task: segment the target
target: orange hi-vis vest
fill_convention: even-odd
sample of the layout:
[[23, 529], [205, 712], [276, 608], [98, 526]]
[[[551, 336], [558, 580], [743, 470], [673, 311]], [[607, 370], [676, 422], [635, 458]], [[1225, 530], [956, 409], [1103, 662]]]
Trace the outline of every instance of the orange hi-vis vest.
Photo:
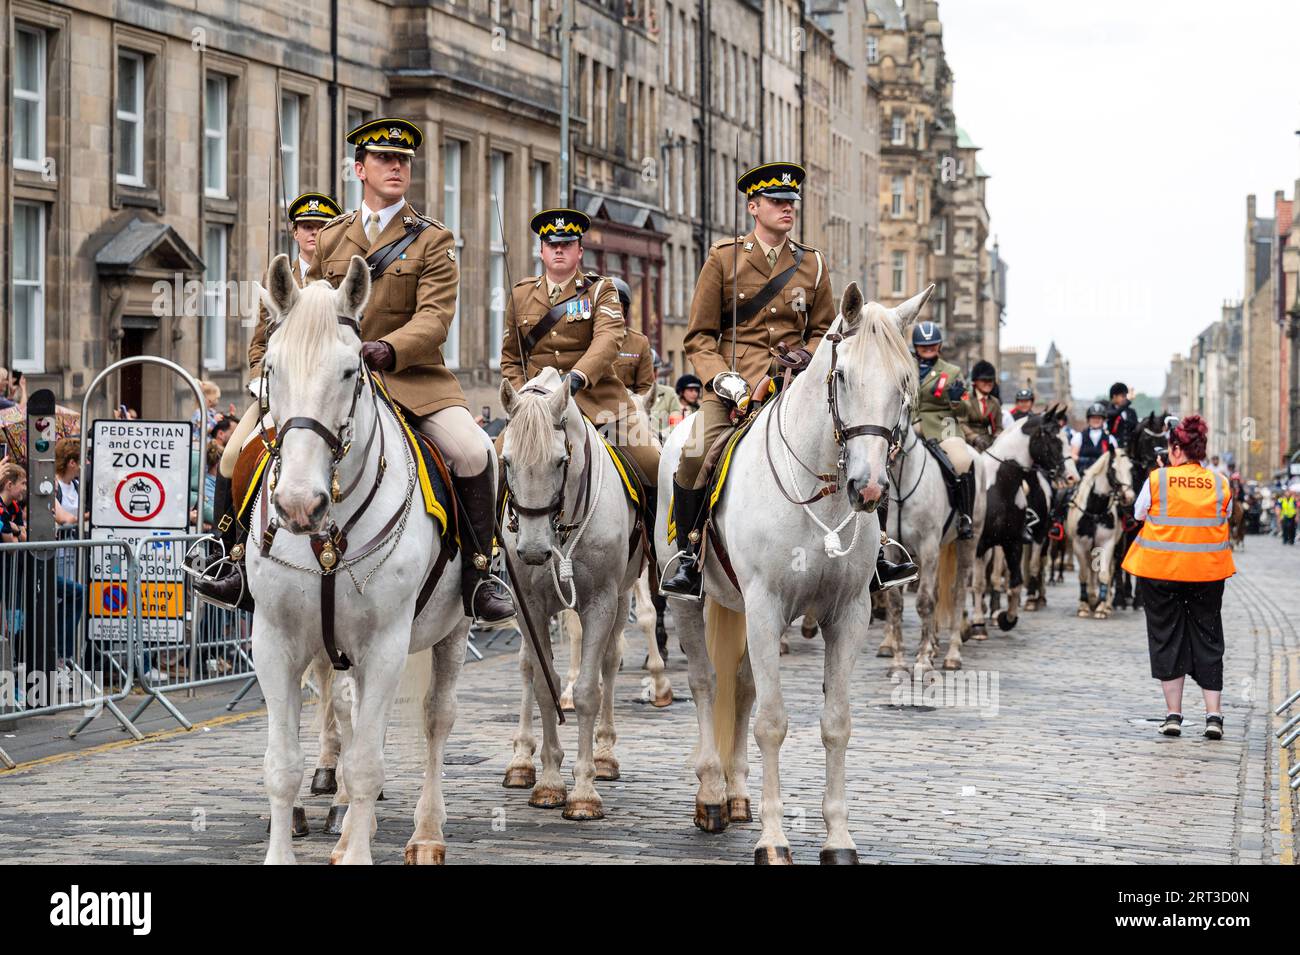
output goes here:
[[1124, 570], [1133, 575], [1153, 579], [1190, 582], [1205, 582], [1225, 579], [1235, 573], [1229, 538], [1228, 520], [1233, 502], [1227, 479], [1193, 462], [1181, 466], [1157, 469], [1150, 474], [1151, 506], [1139, 535], [1130, 548], [1123, 563]]

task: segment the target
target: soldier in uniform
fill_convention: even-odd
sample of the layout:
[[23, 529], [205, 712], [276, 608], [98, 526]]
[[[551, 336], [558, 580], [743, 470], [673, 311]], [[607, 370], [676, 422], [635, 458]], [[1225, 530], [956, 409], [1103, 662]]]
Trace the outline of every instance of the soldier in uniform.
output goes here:
[[581, 412], [631, 459], [643, 484], [652, 493], [657, 482], [659, 449], [649, 432], [648, 422], [636, 409], [615, 367], [627, 332], [615, 281], [580, 269], [583, 248], [582, 237], [591, 225], [587, 215], [572, 209], [552, 209], [537, 213], [529, 223], [539, 238], [544, 274], [516, 282], [507, 305], [501, 356], [501, 373], [517, 390], [547, 366], [569, 376], [569, 386]]
[[[656, 381], [653, 359], [653, 351], [647, 337], [627, 324], [625, 328], [625, 336], [614, 364], [615, 373], [629, 392], [649, 399]], [[612, 278], [626, 322], [630, 310], [631, 300], [630, 288], [624, 280], [618, 277]]]
[[[674, 574], [662, 583], [664, 593], [693, 598], [701, 594], [702, 580], [698, 563], [700, 532], [709, 476], [702, 465], [712, 445], [730, 430], [736, 400], [751, 392], [765, 376], [779, 377], [787, 367], [794, 375], [805, 369], [836, 314], [826, 263], [820, 251], [790, 239], [805, 171], [796, 163], [774, 162], [753, 167], [737, 179], [737, 187], [744, 196], [755, 226], [748, 234], [713, 243], [697, 281], [684, 346], [693, 367], [703, 384], [704, 393], [674, 479], [673, 513], [682, 552]], [[900, 577], [916, 573], [913, 565], [895, 565], [883, 560], [878, 569], [887, 582], [901, 566]], [[735, 308], [734, 351], [732, 326], [733, 304]]]
[[980, 451], [987, 449], [1002, 429], [1002, 410], [999, 400], [994, 394], [996, 383], [996, 370], [992, 364], [984, 359], [976, 362], [972, 369], [973, 392], [965, 398], [956, 416], [966, 442]]
[[347, 142], [355, 147], [355, 174], [362, 183], [362, 206], [333, 220], [323, 228], [308, 278], [340, 285], [353, 255], [364, 255], [373, 268], [381, 266], [362, 320], [362, 358], [372, 371], [379, 373], [389, 395], [404, 409], [411, 425], [432, 438], [446, 460], [461, 507], [459, 532], [462, 549], [462, 589], [465, 611], [481, 625], [501, 626], [515, 616], [512, 602], [487, 580], [494, 532], [495, 469], [491, 468], [490, 441], [470, 413], [458, 379], [445, 365], [441, 351], [455, 314], [459, 277], [453, 233], [441, 223], [419, 213], [404, 200], [410, 184], [412, 158], [423, 140], [420, 129], [408, 120], [387, 118], [366, 122], [347, 133]]
[[[233, 514], [233, 507], [239, 503], [231, 501], [231, 481], [243, 444], [257, 426], [260, 414], [261, 364], [267, 341], [267, 313], [264, 307], [259, 307], [257, 323], [248, 350], [250, 374], [249, 389], [256, 400], [250, 405], [229, 437], [220, 461], [213, 499], [213, 514], [218, 516], [218, 528], [227, 554], [239, 554], [234, 549], [244, 535]], [[341, 210], [332, 198], [321, 193], [307, 192], [293, 199], [288, 206], [292, 234], [298, 253], [291, 273], [300, 287], [305, 284], [306, 276], [316, 249], [319, 233], [324, 224], [338, 216]], [[237, 566], [232, 565], [232, 571], [215, 578], [199, 578], [195, 585], [208, 599], [230, 606], [243, 599], [245, 609], [251, 608], [251, 596], [244, 593], [242, 574]]]
[[957, 366], [939, 357], [943, 339], [942, 332], [936, 322], [922, 321], [913, 326], [912, 343], [918, 363], [918, 399], [913, 422], [915, 430], [944, 453], [938, 455], [952, 501], [958, 512], [957, 531], [959, 539], [971, 539], [973, 532], [972, 519], [975, 497], [975, 479], [971, 449], [957, 429], [958, 414], [962, 416], [967, 394]]

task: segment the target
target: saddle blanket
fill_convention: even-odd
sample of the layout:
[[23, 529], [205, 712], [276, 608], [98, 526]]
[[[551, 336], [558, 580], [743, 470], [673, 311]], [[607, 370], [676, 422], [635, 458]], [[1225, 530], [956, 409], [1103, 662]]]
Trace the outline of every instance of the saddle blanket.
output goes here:
[[[416, 463], [417, 477], [426, 513], [439, 523], [441, 537], [455, 534], [457, 526], [455, 519], [456, 508], [449, 471], [441, 455], [429, 437], [410, 428], [401, 412], [376, 382], [381, 397], [395, 415]], [[236, 502], [235, 515], [241, 526], [248, 530], [247, 516], [261, 484], [270, 456], [265, 440], [259, 437], [247, 444], [241, 452], [232, 479], [232, 500]], [[267, 438], [275, 440], [274, 428], [268, 429]]]

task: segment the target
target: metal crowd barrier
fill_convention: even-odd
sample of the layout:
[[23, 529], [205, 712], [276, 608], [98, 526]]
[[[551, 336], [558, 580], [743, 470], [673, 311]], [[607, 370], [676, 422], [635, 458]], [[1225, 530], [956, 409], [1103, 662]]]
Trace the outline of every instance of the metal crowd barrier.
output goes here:
[[[106, 709], [138, 740], [144, 737], [134, 722], [155, 701], [188, 730], [193, 725], [175, 703], [176, 695], [207, 685], [238, 682], [243, 684], [228, 705], [231, 709], [257, 683], [251, 653], [251, 614], [229, 610], [203, 601], [180, 566], [197, 534], [131, 535], [125, 532], [119, 538], [0, 544], [0, 723], [81, 708], [85, 716], [68, 734], [75, 737]], [[138, 687], [144, 697], [128, 716], [116, 705]], [[13, 768], [13, 760], [0, 748], [0, 766]]]
[[[1275, 738], [1281, 738], [1281, 747], [1285, 749], [1293, 744], [1300, 736], [1300, 711], [1292, 717], [1275, 733]], [[1291, 779], [1289, 786], [1292, 791], [1300, 790], [1300, 761], [1297, 761], [1293, 752], [1288, 770], [1288, 774]], [[1297, 690], [1277, 707], [1274, 712], [1276, 716], [1281, 716], [1294, 704], [1300, 701], [1300, 690]]]

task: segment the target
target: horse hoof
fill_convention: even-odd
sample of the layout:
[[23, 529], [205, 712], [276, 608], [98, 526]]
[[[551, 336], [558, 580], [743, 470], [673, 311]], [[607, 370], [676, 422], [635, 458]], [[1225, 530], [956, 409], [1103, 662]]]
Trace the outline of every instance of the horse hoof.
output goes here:
[[750, 800], [746, 797], [734, 797], [728, 800], [728, 817], [730, 823], [749, 823], [753, 821], [750, 804]]
[[538, 786], [534, 788], [529, 800], [529, 805], [535, 808], [550, 809], [559, 808], [565, 805], [566, 792], [563, 787], [555, 788]]
[[790, 647], [788, 641], [785, 637], [781, 637], [779, 644], [779, 655], [788, 655], [790, 652]]
[[819, 627], [815, 624], [811, 626], [805, 623], [801, 625], [801, 636], [806, 639], [815, 639], [819, 632]]
[[314, 795], [333, 794], [337, 792], [336, 768], [332, 767], [319, 767], [315, 770], [310, 787], [310, 793]]
[[729, 812], [725, 811], [723, 805], [705, 804], [696, 802], [694, 822], [697, 828], [707, 833], [721, 833], [727, 828], [729, 821]]
[[855, 848], [822, 848], [819, 855], [819, 861], [821, 865], [859, 865], [858, 853]]
[[1092, 616], [1091, 611], [1085, 608], [1080, 608], [1077, 612], [1077, 616], [1080, 618], [1088, 618]]
[[888, 644], [882, 644], [878, 649], [876, 655], [879, 658], [889, 658], [894, 656], [892, 648], [887, 645]]
[[754, 860], [756, 865], [793, 865], [792, 857], [788, 846], [774, 846], [770, 847], [759, 847], [754, 850]]
[[655, 697], [652, 702], [656, 708], [665, 708], [671, 705], [674, 699], [673, 694], [670, 688], [664, 695]]
[[341, 835], [343, 830], [343, 825], [348, 807], [346, 804], [336, 804], [331, 806], [327, 816], [325, 832], [331, 835]]
[[[298, 806], [294, 806], [292, 811], [291, 830], [291, 836], [294, 838], [301, 838], [307, 836], [310, 832], [304, 807]], [[268, 835], [272, 827], [268, 819], [267, 829]]]
[[566, 803], [562, 814], [564, 819], [579, 821], [587, 821], [603, 819], [605, 815], [600, 802], [596, 800], [587, 799], [585, 800], [576, 800]]
[[536, 783], [536, 776], [535, 769], [531, 766], [516, 766], [508, 768], [502, 783], [504, 788], [532, 788]]
[[561, 710], [565, 712], [574, 712], [576, 708], [572, 696], [561, 697]]
[[960, 658], [954, 659], [949, 659], [945, 658], [943, 665], [943, 670], [954, 671], [962, 669], [962, 662]]
[[1095, 619], [1107, 619], [1110, 615], [1110, 611], [1103, 609], [1099, 609], [1093, 612], [1092, 617]]
[[419, 843], [405, 846], [404, 859], [406, 865], [445, 865], [445, 844], [437, 843]]
[[616, 759], [610, 758], [598, 758], [594, 760], [595, 766], [595, 779], [603, 781], [611, 781], [620, 779], [620, 772], [619, 765]]
[[1018, 619], [1010, 616], [1004, 610], [997, 615], [997, 622], [999, 629], [1003, 632], [1007, 632], [1011, 630], [1016, 626]]

